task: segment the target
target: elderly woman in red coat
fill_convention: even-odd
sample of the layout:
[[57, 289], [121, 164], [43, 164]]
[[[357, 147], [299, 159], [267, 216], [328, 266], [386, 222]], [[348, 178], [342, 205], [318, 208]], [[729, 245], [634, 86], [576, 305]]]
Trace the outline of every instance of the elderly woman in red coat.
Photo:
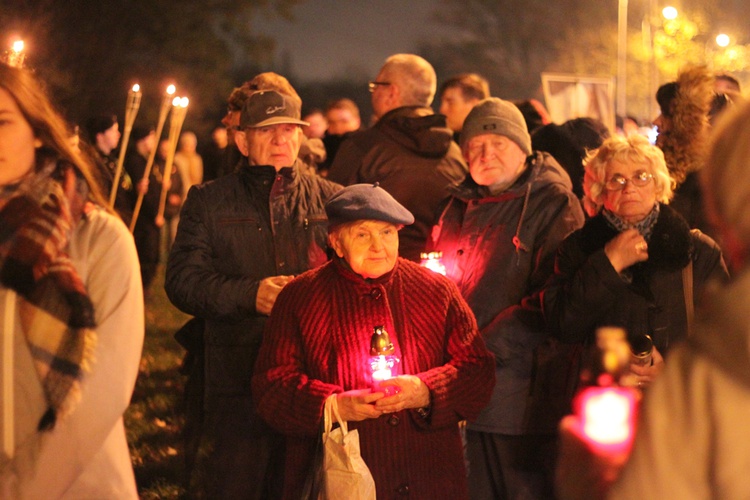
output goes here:
[[[298, 498], [314, 456], [326, 398], [335, 394], [342, 419], [359, 432], [361, 453], [374, 478], [379, 499], [408, 494], [412, 498], [468, 498], [459, 421], [474, 418], [488, 401], [494, 382], [494, 362], [478, 332], [475, 319], [452, 281], [398, 256], [398, 229], [413, 222], [413, 215], [377, 185], [358, 184], [349, 186], [330, 199], [326, 207], [329, 223], [329, 242], [337, 254], [331, 262], [298, 277], [282, 290], [273, 309], [267, 328], [253, 380], [253, 394], [262, 417], [287, 436], [284, 498]], [[388, 391], [372, 391], [368, 360], [374, 326], [384, 326], [394, 346], [400, 374], [381, 384], [395, 387]]]

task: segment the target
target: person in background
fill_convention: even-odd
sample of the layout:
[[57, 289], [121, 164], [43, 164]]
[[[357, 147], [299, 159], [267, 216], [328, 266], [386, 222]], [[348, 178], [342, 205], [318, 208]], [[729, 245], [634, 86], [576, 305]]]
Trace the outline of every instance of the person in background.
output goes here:
[[326, 152], [326, 159], [318, 167], [318, 173], [326, 177], [341, 144], [345, 140], [353, 133], [361, 129], [361, 121], [359, 108], [351, 99], [345, 98], [341, 98], [330, 102], [326, 108], [326, 118], [328, 125], [323, 141]]
[[[208, 498], [255, 499], [277, 498], [283, 485], [284, 439], [260, 418], [251, 397], [250, 381], [266, 321], [281, 290], [294, 276], [326, 262], [326, 219], [323, 203], [341, 187], [320, 177], [302, 174], [298, 155], [302, 137], [299, 98], [272, 90], [254, 92], [245, 101], [234, 136], [238, 147], [246, 161], [237, 171], [214, 181], [192, 187], [184, 204], [176, 237], [167, 264], [165, 289], [174, 306], [200, 320], [196, 337], [205, 350], [198, 359], [203, 360], [205, 424], [201, 431], [210, 444], [205, 461]], [[201, 485], [193, 485], [191, 489], [198, 490]]]
[[549, 113], [541, 102], [535, 99], [526, 99], [513, 101], [521, 112], [523, 116], [530, 134], [532, 134], [539, 128], [545, 125], [552, 123]]
[[451, 190], [451, 196], [431, 234], [432, 238], [427, 251], [441, 251], [447, 277], [454, 281], [476, 316], [481, 334], [495, 358], [496, 384], [490, 402], [466, 430], [470, 498], [551, 498], [557, 423], [567, 410], [566, 394], [555, 385], [568, 369], [566, 357], [556, 354], [562, 351], [545, 331], [537, 294], [553, 271], [554, 255], [560, 242], [584, 222], [580, 203], [573, 193], [568, 175], [550, 155], [533, 150], [522, 114], [512, 103], [496, 98], [487, 98], [476, 105], [466, 119], [461, 137], [463, 153], [469, 164], [469, 174], [461, 184]]
[[663, 152], [670, 175], [676, 182], [674, 197], [671, 205], [687, 222], [690, 227], [699, 229], [710, 236], [715, 234], [706, 219], [698, 178], [698, 172], [705, 164], [710, 127], [709, 116], [714, 96], [714, 77], [705, 66], [688, 66], [679, 73], [677, 80], [663, 85], [657, 90], [656, 99], [660, 108], [660, 114], [653, 122], [658, 131], [656, 144]]
[[[86, 128], [89, 143], [94, 149], [92, 156], [96, 162], [97, 167], [97, 177], [100, 181], [101, 191], [106, 200], [109, 200], [116, 171], [117, 159], [114, 153], [119, 143], [121, 135], [116, 114], [101, 114], [89, 118], [86, 123]], [[130, 223], [139, 189], [145, 191], [145, 187], [136, 186], [128, 173], [123, 169], [115, 198], [114, 209], [127, 226]]]
[[304, 135], [309, 139], [322, 139], [328, 126], [325, 115], [322, 110], [318, 108], [312, 109], [303, 116], [303, 120], [310, 124], [310, 125], [303, 127]]
[[[378, 185], [356, 184], [333, 195], [325, 207], [329, 222], [329, 242], [337, 254], [334, 260], [293, 280], [280, 292], [265, 333], [253, 381], [253, 391], [262, 417], [287, 437], [284, 498], [299, 498], [319, 440], [324, 404], [329, 397], [336, 398], [341, 418], [359, 433], [361, 454], [375, 481], [378, 498], [398, 497], [468, 499], [468, 488], [458, 421], [475, 418], [488, 399], [494, 383], [492, 357], [486, 348], [470, 310], [455, 285], [441, 275], [398, 257], [399, 229], [413, 222], [414, 216]], [[381, 390], [371, 390], [372, 376], [365, 369], [374, 327], [383, 326], [396, 356], [400, 357], [399, 375], [383, 382], [381, 388], [398, 389], [393, 396]]]
[[430, 107], [436, 91], [436, 74], [429, 62], [414, 54], [397, 54], [389, 57], [369, 86], [374, 114], [378, 122], [369, 129], [354, 133], [340, 147], [328, 175], [329, 180], [346, 185], [377, 182], [416, 217], [415, 224], [405, 227], [400, 236], [401, 256], [413, 261], [419, 261], [440, 204], [448, 195], [449, 187], [461, 181], [465, 176], [467, 169], [459, 148], [452, 140], [452, 131], [446, 127], [443, 115], [436, 115]]
[[585, 197], [584, 203], [591, 217], [580, 230], [573, 233], [560, 245], [555, 264], [555, 274], [542, 293], [543, 312], [550, 331], [563, 342], [591, 347], [595, 342], [595, 331], [604, 325], [625, 328], [631, 345], [647, 334], [653, 343], [653, 363], [646, 366], [630, 363], [631, 380], [640, 388], [648, 387], [661, 370], [672, 346], [687, 338], [690, 329], [692, 312], [700, 303], [702, 292], [711, 280], [726, 277], [727, 273], [720, 249], [712, 239], [698, 231], [691, 231], [684, 219], [668, 206], [672, 193], [672, 182], [660, 149], [650, 144], [646, 138], [637, 135], [626, 138], [617, 136], [607, 140], [586, 158], [584, 183]]
[[741, 86], [739, 80], [729, 73], [719, 73], [715, 75], [714, 89], [716, 93], [732, 93], [741, 94]]
[[575, 194], [580, 200], [583, 196], [583, 182], [584, 172], [583, 163], [588, 151], [598, 148], [607, 137], [611, 136], [608, 128], [601, 122], [592, 118], [584, 117], [569, 120], [561, 125], [552, 123], [539, 127], [531, 136], [533, 150], [543, 151], [551, 154], [569, 175]]
[[480, 101], [490, 96], [489, 84], [485, 78], [475, 73], [466, 73], [451, 77], [444, 82], [440, 88], [440, 105], [439, 112], [446, 116], [446, 124], [453, 132], [453, 140], [460, 145], [460, 134], [465, 120], [472, 108]]
[[196, 134], [190, 131], [183, 131], [180, 136], [174, 158], [174, 163], [177, 167], [182, 179], [183, 189], [183, 196], [186, 196], [188, 191], [191, 186], [203, 183], [203, 174], [204, 170], [202, 157], [198, 154], [197, 149], [198, 144]]
[[561, 424], [561, 454], [557, 471], [557, 489], [560, 500], [658, 498], [705, 498], [738, 499], [750, 498], [750, 484], [747, 480], [747, 472], [750, 468], [750, 428], [745, 424], [750, 410], [750, 329], [747, 319], [747, 311], [750, 304], [750, 276], [748, 269], [750, 250], [750, 227], [747, 216], [750, 197], [750, 171], [747, 167], [747, 159], [750, 154], [750, 107], [746, 104], [717, 125], [706, 164], [700, 175], [707, 213], [726, 244], [725, 251], [732, 274], [731, 281], [722, 286], [712, 287], [704, 297], [693, 329], [687, 341], [673, 350], [663, 371], [645, 396], [639, 413], [634, 444], [628, 461], [594, 453], [580, 436], [578, 416], [568, 416]]
[[[0, 64], [0, 277], [0, 316], [4, 318], [0, 336], [12, 336], [12, 395], [3, 393], [0, 406], [12, 404], [14, 446], [10, 456], [0, 451], [0, 497], [18, 499], [138, 498], [122, 417], [130, 401], [139, 367], [144, 334], [143, 297], [134, 242], [121, 220], [108, 212], [94, 173], [95, 166], [71, 148], [64, 120], [54, 109], [38, 81], [29, 72]], [[1, 368], [6, 371], [10, 366], [4, 361]]]
[[124, 169], [132, 178], [147, 182], [147, 187], [133, 232], [136, 247], [140, 264], [143, 288], [146, 294], [155, 277], [160, 255], [160, 226], [157, 222], [162, 185], [157, 174], [157, 169], [152, 168], [147, 179], [143, 179], [148, 158], [156, 145], [155, 131], [153, 127], [136, 126], [131, 130], [130, 145], [125, 161]]
[[216, 126], [211, 133], [211, 139], [200, 154], [203, 160], [204, 168], [204, 182], [218, 178], [228, 173], [227, 164], [228, 130], [223, 126]]

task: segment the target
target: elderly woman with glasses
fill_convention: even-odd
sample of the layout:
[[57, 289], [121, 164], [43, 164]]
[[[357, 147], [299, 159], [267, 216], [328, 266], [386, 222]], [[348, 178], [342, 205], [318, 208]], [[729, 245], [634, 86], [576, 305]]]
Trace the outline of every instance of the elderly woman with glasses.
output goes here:
[[598, 149], [591, 152], [585, 162], [584, 204], [590, 216], [584, 226], [566, 238], [558, 249], [554, 275], [541, 295], [545, 319], [552, 333], [564, 342], [592, 345], [596, 329], [602, 326], [614, 326], [624, 328], [632, 345], [640, 344], [648, 335], [653, 345], [650, 361], [642, 364], [634, 359], [630, 366], [632, 384], [646, 387], [661, 369], [664, 358], [674, 344], [688, 336], [694, 308], [699, 301], [702, 289], [711, 278], [726, 277], [727, 273], [720, 249], [714, 241], [697, 230], [691, 230], [683, 218], [667, 205], [672, 196], [673, 182], [669, 175], [662, 151], [639, 135], [628, 138], [614, 137], [606, 140]]

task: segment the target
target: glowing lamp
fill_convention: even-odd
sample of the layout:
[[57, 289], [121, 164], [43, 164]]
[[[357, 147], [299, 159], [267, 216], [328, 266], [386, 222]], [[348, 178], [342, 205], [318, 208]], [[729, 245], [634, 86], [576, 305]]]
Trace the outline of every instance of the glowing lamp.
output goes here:
[[437, 252], [422, 253], [420, 254], [421, 262], [421, 266], [431, 270], [444, 276], [446, 275], [446, 270], [445, 266], [442, 262], [442, 252], [436, 251]]
[[387, 332], [385, 330], [383, 326], [375, 326], [371, 341], [368, 363], [368, 367], [372, 378], [372, 389], [378, 391], [382, 391], [389, 395], [395, 392], [395, 388], [391, 386], [381, 388], [380, 382], [390, 379], [397, 374], [397, 369], [400, 359], [394, 354], [395, 350]]
[[636, 394], [631, 389], [622, 387], [590, 387], [579, 393], [577, 404], [581, 427], [581, 434], [594, 450], [604, 455], [616, 455], [629, 453], [634, 435], [636, 400]]

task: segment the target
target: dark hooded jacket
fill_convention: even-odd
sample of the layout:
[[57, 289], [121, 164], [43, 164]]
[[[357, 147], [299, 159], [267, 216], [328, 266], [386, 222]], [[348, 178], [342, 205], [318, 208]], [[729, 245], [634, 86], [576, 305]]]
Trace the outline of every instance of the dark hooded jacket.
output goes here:
[[445, 126], [445, 116], [433, 114], [431, 108], [406, 106], [388, 112], [370, 129], [355, 133], [341, 145], [328, 175], [328, 179], [345, 185], [376, 182], [415, 215], [415, 223], [402, 229], [400, 233], [400, 255], [412, 261], [418, 261], [423, 250], [440, 204], [448, 195], [448, 188], [460, 182], [466, 176], [467, 168], [459, 148], [452, 140], [452, 132]]
[[[527, 168], [510, 188], [493, 197], [486, 187], [477, 185], [470, 176], [456, 188], [432, 234], [431, 250], [442, 252], [447, 275], [455, 282], [474, 313], [488, 348], [495, 356], [496, 383], [491, 401], [470, 428], [477, 431], [511, 435], [554, 431], [558, 419], [565, 409], [553, 409], [548, 397], [558, 391], [544, 382], [554, 378], [555, 362], [565, 369], [568, 363], [557, 355], [557, 348], [547, 337], [539, 304], [538, 293], [553, 271], [554, 256], [558, 246], [567, 235], [582, 225], [584, 218], [579, 201], [572, 192], [570, 178], [548, 153], [536, 152], [527, 158]], [[535, 412], [546, 405], [543, 415]]]
[[622, 326], [631, 338], [648, 334], [661, 354], [666, 356], [673, 344], [687, 336], [688, 326], [683, 269], [692, 261], [692, 294], [697, 304], [708, 279], [726, 277], [727, 273], [719, 247], [707, 236], [696, 230], [691, 231], [685, 220], [669, 206], [661, 205], [659, 216], [649, 239], [648, 249], [649, 259], [629, 267], [630, 279], [623, 279], [612, 266], [604, 251], [604, 245], [619, 233], [599, 214], [587, 221], [583, 228], [570, 235], [560, 247], [556, 260], [555, 273], [542, 295], [545, 318], [555, 336], [568, 343], [593, 343], [597, 327], [602, 326]]

